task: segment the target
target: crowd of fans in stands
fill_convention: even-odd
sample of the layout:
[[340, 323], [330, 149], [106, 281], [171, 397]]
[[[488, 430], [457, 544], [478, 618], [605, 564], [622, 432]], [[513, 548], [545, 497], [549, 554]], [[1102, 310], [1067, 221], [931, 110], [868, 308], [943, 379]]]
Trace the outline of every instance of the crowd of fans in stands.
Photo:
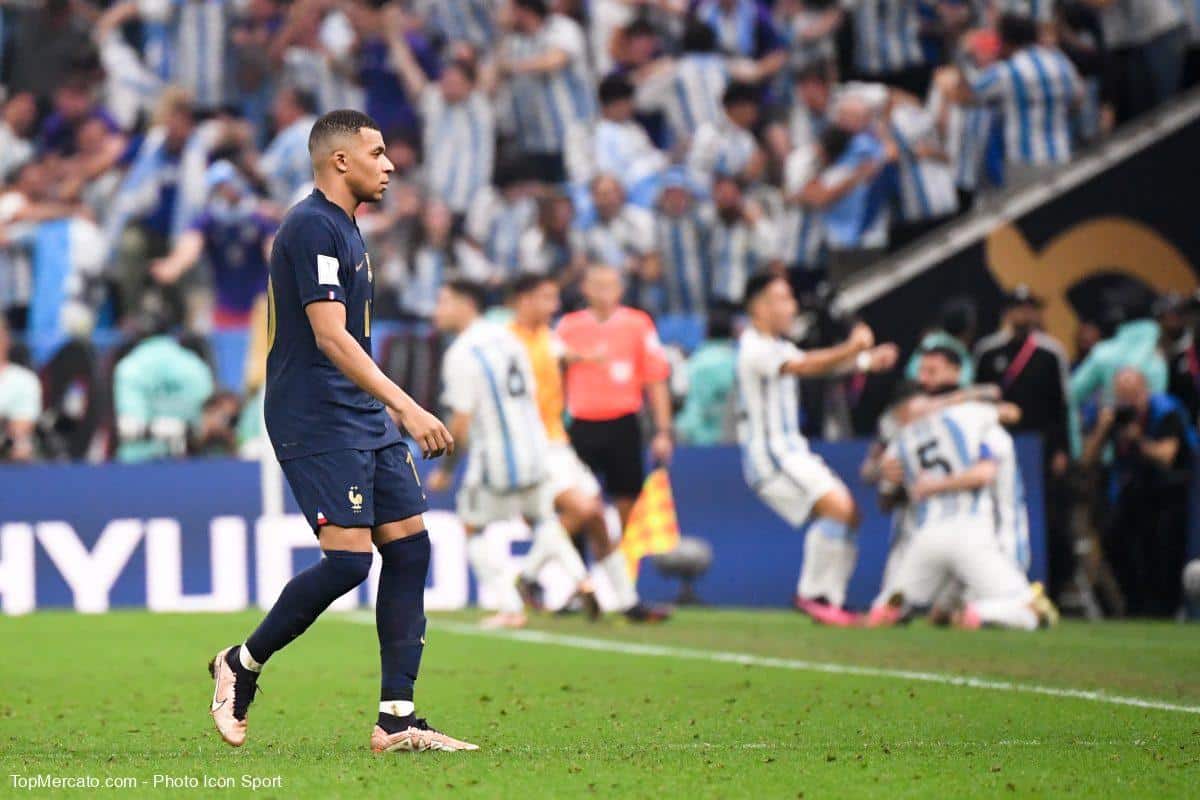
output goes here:
[[[786, 272], [800, 291], [843, 277], [971, 207], [991, 190], [1021, 182], [1176, 93], [1196, 78], [1196, 10], [1171, 0], [977, 0], [837, 2], [812, 0], [436, 0], [154, 1], [45, 0], [0, 7], [0, 313], [7, 322], [3, 349], [40, 372], [41, 403], [22, 390], [22, 410], [0, 409], [7, 421], [37, 412], [37, 431], [8, 425], [9, 458], [146, 458], [187, 450], [234, 451], [241, 398], [254, 398], [260, 383], [266, 263], [275, 226], [288, 206], [310, 189], [307, 133], [316, 114], [339, 107], [363, 108], [379, 122], [397, 171], [385, 201], [360, 216], [377, 276], [376, 318], [423, 327], [442, 281], [463, 276], [488, 284], [499, 303], [510, 280], [522, 271], [554, 274], [570, 308], [584, 264], [602, 260], [625, 272], [629, 301], [662, 319], [711, 316], [716, 336], [697, 349], [675, 387], [682, 399], [688, 372], [717, 375], [728, 355], [729, 318], [748, 276], [763, 269]], [[213, 372], [213, 338], [230, 331], [249, 354], [245, 378], [231, 385]], [[694, 442], [728, 439], [697, 411], [687, 409], [680, 425]], [[419, 380], [436, 358], [400, 354], [392, 365]], [[255, 402], [240, 421], [241, 441], [256, 441]], [[156, 418], [175, 414], [185, 427], [150, 435]], [[163, 363], [188, 373], [154, 376]]]

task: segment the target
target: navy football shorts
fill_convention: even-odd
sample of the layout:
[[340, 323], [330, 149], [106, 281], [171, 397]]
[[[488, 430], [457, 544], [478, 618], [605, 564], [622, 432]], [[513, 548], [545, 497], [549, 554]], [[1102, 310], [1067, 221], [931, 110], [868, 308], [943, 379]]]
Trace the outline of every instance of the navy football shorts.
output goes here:
[[410, 451], [405, 443], [399, 442], [377, 450], [338, 450], [282, 461], [281, 467], [303, 514], [315, 533], [325, 523], [347, 528], [376, 526], [419, 515], [427, 510], [427, 504]]

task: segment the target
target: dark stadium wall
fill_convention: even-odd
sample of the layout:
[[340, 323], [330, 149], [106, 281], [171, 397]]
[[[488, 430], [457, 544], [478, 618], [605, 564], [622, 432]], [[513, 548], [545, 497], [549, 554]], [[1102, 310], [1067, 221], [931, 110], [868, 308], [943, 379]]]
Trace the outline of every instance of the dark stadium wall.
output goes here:
[[[949, 298], [967, 296], [976, 302], [979, 312], [979, 336], [991, 332], [999, 323], [1003, 293], [1024, 282], [1047, 301], [1045, 314], [1048, 331], [1070, 348], [1080, 320], [1098, 318], [1105, 305], [1105, 293], [1126, 283], [1155, 291], [1193, 292], [1200, 281], [1200, 172], [1200, 120], [1195, 120], [1110, 168], [1008, 223], [999, 225], [984, 238], [951, 255], [858, 310], [875, 329], [879, 339], [895, 341], [910, 353], [925, 326], [934, 322], [941, 305]], [[856, 419], [865, 424], [875, 418], [891, 387], [887, 381], [876, 382]]]

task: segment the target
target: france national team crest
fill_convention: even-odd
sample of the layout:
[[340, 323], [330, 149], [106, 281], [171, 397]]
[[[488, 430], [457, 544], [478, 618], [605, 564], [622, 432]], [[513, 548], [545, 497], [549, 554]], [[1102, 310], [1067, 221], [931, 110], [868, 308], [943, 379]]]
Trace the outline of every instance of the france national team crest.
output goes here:
[[362, 512], [364, 496], [356, 485], [350, 487], [347, 496], [350, 503], [352, 512], [356, 514]]

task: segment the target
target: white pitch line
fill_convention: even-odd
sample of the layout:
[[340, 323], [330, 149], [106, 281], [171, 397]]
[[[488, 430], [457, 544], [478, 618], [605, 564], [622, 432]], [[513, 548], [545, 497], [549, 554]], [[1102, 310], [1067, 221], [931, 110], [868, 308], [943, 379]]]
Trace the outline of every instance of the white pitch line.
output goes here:
[[[436, 621], [434, 629], [458, 634], [629, 655], [662, 657], [831, 674], [906, 680], [960, 687], [1040, 695], [1083, 700], [1100, 703], [1200, 715], [1200, 706], [1179, 704], [1158, 700], [1110, 694], [1100, 691], [1054, 687], [969, 676], [959, 676], [941, 673], [869, 667], [856, 665], [781, 658], [726, 651], [715, 651], [560, 634], [534, 630], [486, 630], [473, 625], [447, 621]], [[351, 613], [339, 617], [352, 622], [374, 624], [374, 615]]]

